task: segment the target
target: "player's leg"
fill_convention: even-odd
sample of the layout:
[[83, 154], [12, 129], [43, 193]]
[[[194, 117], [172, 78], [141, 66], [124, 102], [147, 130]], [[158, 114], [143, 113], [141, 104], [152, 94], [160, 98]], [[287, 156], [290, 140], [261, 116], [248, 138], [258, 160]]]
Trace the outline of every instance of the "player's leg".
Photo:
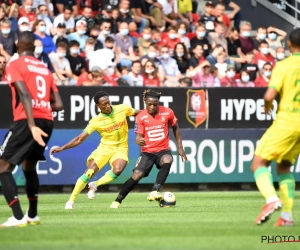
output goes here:
[[36, 165], [38, 161], [36, 160], [26, 160], [22, 163], [22, 167], [23, 171], [26, 181], [26, 189], [27, 197], [29, 201], [29, 207], [27, 212], [25, 216], [27, 221], [31, 224], [34, 225], [38, 225], [40, 224], [40, 220], [38, 216], [37, 215], [38, 197], [39, 191], [39, 179], [36, 170]]
[[280, 164], [277, 164], [277, 169], [279, 186], [280, 194], [280, 199], [283, 203], [283, 206], [282, 211], [280, 217], [275, 225], [276, 226], [290, 226], [294, 224], [294, 223], [292, 215], [292, 210], [294, 202], [295, 190], [295, 180], [293, 175], [290, 171], [290, 168], [292, 164], [288, 161], [283, 160]]
[[149, 194], [147, 199], [150, 201], [163, 199], [162, 198], [162, 194], [158, 192], [161, 189], [165, 182], [169, 174], [170, 170], [173, 160], [173, 158], [170, 152], [171, 151], [163, 151], [158, 154], [156, 161], [156, 165], [159, 169], [156, 180], [152, 189], [152, 192]]
[[78, 179], [73, 190], [69, 199], [65, 206], [65, 209], [73, 209], [74, 207], [74, 203], [78, 196], [85, 187], [94, 174], [98, 172], [99, 168], [94, 159], [89, 159], [88, 167], [83, 175], [80, 177]]
[[134, 168], [132, 177], [127, 180], [123, 185], [121, 190], [116, 199], [111, 205], [111, 208], [118, 208], [119, 206], [126, 197], [131, 191], [134, 187], [143, 177], [147, 177], [151, 171], [155, 162], [156, 158], [156, 154], [145, 153], [141, 153], [140, 157], [137, 160], [135, 168]]
[[144, 177], [145, 173], [139, 170], [134, 170], [133, 174], [123, 185], [115, 201], [111, 204], [110, 208], [118, 208], [119, 206], [126, 197], [132, 190], [137, 183]]
[[123, 159], [117, 159], [113, 161], [112, 165], [112, 169], [107, 171], [101, 178], [96, 181], [90, 182], [88, 185], [89, 189], [88, 194], [87, 193], [89, 199], [93, 199], [98, 186], [107, 184], [118, 178], [118, 176], [122, 173], [125, 168], [127, 164], [127, 161]]
[[5, 198], [9, 207], [11, 208], [13, 213], [13, 217], [10, 217], [7, 222], [4, 223], [0, 225], [0, 227], [15, 226], [26, 226], [27, 222], [21, 209], [20, 203], [18, 197], [18, 189], [15, 181], [13, 177], [12, 172], [15, 167], [15, 165], [13, 165], [3, 160], [0, 160], [0, 179], [2, 187], [2, 191], [3, 195]]

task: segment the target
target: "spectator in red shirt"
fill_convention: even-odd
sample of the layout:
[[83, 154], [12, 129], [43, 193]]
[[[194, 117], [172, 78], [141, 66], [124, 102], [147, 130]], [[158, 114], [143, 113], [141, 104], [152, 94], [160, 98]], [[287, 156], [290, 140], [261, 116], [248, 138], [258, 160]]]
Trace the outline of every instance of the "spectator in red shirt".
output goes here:
[[273, 68], [275, 64], [275, 61], [273, 57], [272, 57], [270, 53], [269, 46], [268, 42], [264, 41], [263, 40], [260, 44], [259, 49], [258, 47], [259, 51], [255, 55], [254, 62], [257, 66], [258, 65], [259, 70], [263, 70], [262, 69], [266, 62], [272, 63], [271, 64]]
[[143, 70], [143, 74], [142, 74], [144, 82], [144, 86], [151, 87], [159, 87], [160, 85], [160, 81], [158, 75], [158, 71], [153, 61], [149, 60], [145, 63], [145, 66]]
[[231, 24], [230, 20], [226, 14], [225, 13], [225, 5], [222, 3], [218, 3], [216, 6], [214, 11], [213, 14], [216, 18], [216, 22], [219, 23], [223, 23], [225, 26], [225, 30], [224, 35], [226, 38], [229, 34], [231, 29]]
[[33, 1], [31, 0], [24, 0], [23, 4], [19, 9], [19, 13], [20, 17], [27, 16], [29, 15], [27, 14], [34, 13], [32, 10]]
[[256, 79], [254, 82], [255, 83], [255, 87], [267, 87], [269, 83], [271, 76], [272, 71], [272, 67], [271, 63], [268, 62], [264, 64], [262, 72], [262, 75], [257, 78]]
[[250, 22], [245, 22], [247, 21], [243, 22], [242, 22], [240, 26], [240, 37], [239, 37], [241, 44], [241, 49], [244, 54], [246, 54], [249, 52], [254, 50], [254, 42], [252, 38], [251, 39], [251, 34], [250, 32], [252, 27]]
[[163, 44], [168, 46], [169, 48], [169, 53], [172, 58], [174, 50], [176, 44], [181, 42], [180, 38], [178, 38], [177, 33], [177, 28], [174, 26], [169, 26], [168, 29], [168, 36], [162, 40]]
[[224, 87], [235, 87], [237, 86], [236, 79], [234, 78], [236, 73], [235, 70], [235, 66], [233, 65], [228, 65], [227, 67], [226, 76], [221, 79], [220, 82], [221, 86]]

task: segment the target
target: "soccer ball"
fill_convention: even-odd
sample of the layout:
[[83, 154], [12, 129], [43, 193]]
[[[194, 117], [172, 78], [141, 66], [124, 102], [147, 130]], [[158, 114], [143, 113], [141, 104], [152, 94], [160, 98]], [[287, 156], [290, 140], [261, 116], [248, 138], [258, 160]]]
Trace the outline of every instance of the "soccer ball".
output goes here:
[[170, 192], [166, 192], [162, 193], [163, 198], [162, 199], [159, 203], [159, 206], [162, 207], [174, 207], [176, 203], [176, 198], [174, 194]]

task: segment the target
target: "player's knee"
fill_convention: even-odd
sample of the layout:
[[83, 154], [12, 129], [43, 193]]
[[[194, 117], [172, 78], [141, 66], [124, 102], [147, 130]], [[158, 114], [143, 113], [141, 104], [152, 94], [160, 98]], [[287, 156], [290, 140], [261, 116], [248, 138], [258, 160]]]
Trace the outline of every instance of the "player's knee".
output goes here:
[[168, 156], [164, 156], [162, 159], [161, 164], [172, 164], [173, 160], [173, 158], [171, 156], [167, 155]]
[[136, 170], [135, 170], [132, 176], [132, 177], [135, 181], [139, 181], [140, 180], [144, 177], [144, 173], [142, 171]]
[[123, 169], [124, 168], [113, 168], [112, 170], [115, 175], [118, 176], [122, 173]]

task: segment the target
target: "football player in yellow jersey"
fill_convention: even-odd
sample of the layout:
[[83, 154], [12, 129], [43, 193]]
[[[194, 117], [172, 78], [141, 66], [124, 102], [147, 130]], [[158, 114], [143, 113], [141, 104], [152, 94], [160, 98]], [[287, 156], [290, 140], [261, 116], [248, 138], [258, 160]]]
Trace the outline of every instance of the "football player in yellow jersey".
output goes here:
[[61, 147], [51, 150], [51, 155], [76, 146], [80, 145], [92, 132], [97, 131], [102, 137], [100, 144], [97, 149], [95, 149], [87, 159], [87, 169], [83, 175], [78, 179], [69, 200], [65, 205], [65, 209], [74, 209], [74, 203], [78, 195], [85, 187], [93, 175], [103, 168], [108, 161], [112, 167], [112, 169], [106, 172], [104, 176], [97, 181], [97, 185], [104, 185], [116, 179], [122, 172], [126, 166], [128, 161], [128, 126], [126, 118], [128, 116], [135, 116], [140, 112], [124, 104], [113, 106], [112, 107], [107, 92], [100, 91], [94, 97], [95, 104], [102, 112], [90, 120], [88, 125], [81, 134], [73, 139], [68, 143]]
[[[267, 221], [272, 213], [276, 210], [282, 208], [281, 214], [277, 222], [274, 226], [292, 226], [294, 223], [292, 216], [292, 209], [294, 200], [295, 188], [295, 181], [290, 168], [295, 161], [300, 151], [300, 57], [300, 29], [298, 28], [291, 32], [288, 43], [289, 48], [292, 55], [289, 57], [277, 63], [272, 73], [271, 79], [264, 97], [265, 102], [264, 107], [266, 113], [269, 114], [273, 107], [272, 103], [279, 92], [280, 96], [280, 101], [276, 119], [262, 137], [257, 147], [251, 168], [255, 178], [257, 186], [259, 190], [266, 200], [266, 205], [263, 207], [262, 212], [256, 219], [256, 224], [261, 224]], [[272, 175], [267, 168], [271, 161], [276, 161], [279, 186], [279, 198], [277, 195], [273, 183]]]

